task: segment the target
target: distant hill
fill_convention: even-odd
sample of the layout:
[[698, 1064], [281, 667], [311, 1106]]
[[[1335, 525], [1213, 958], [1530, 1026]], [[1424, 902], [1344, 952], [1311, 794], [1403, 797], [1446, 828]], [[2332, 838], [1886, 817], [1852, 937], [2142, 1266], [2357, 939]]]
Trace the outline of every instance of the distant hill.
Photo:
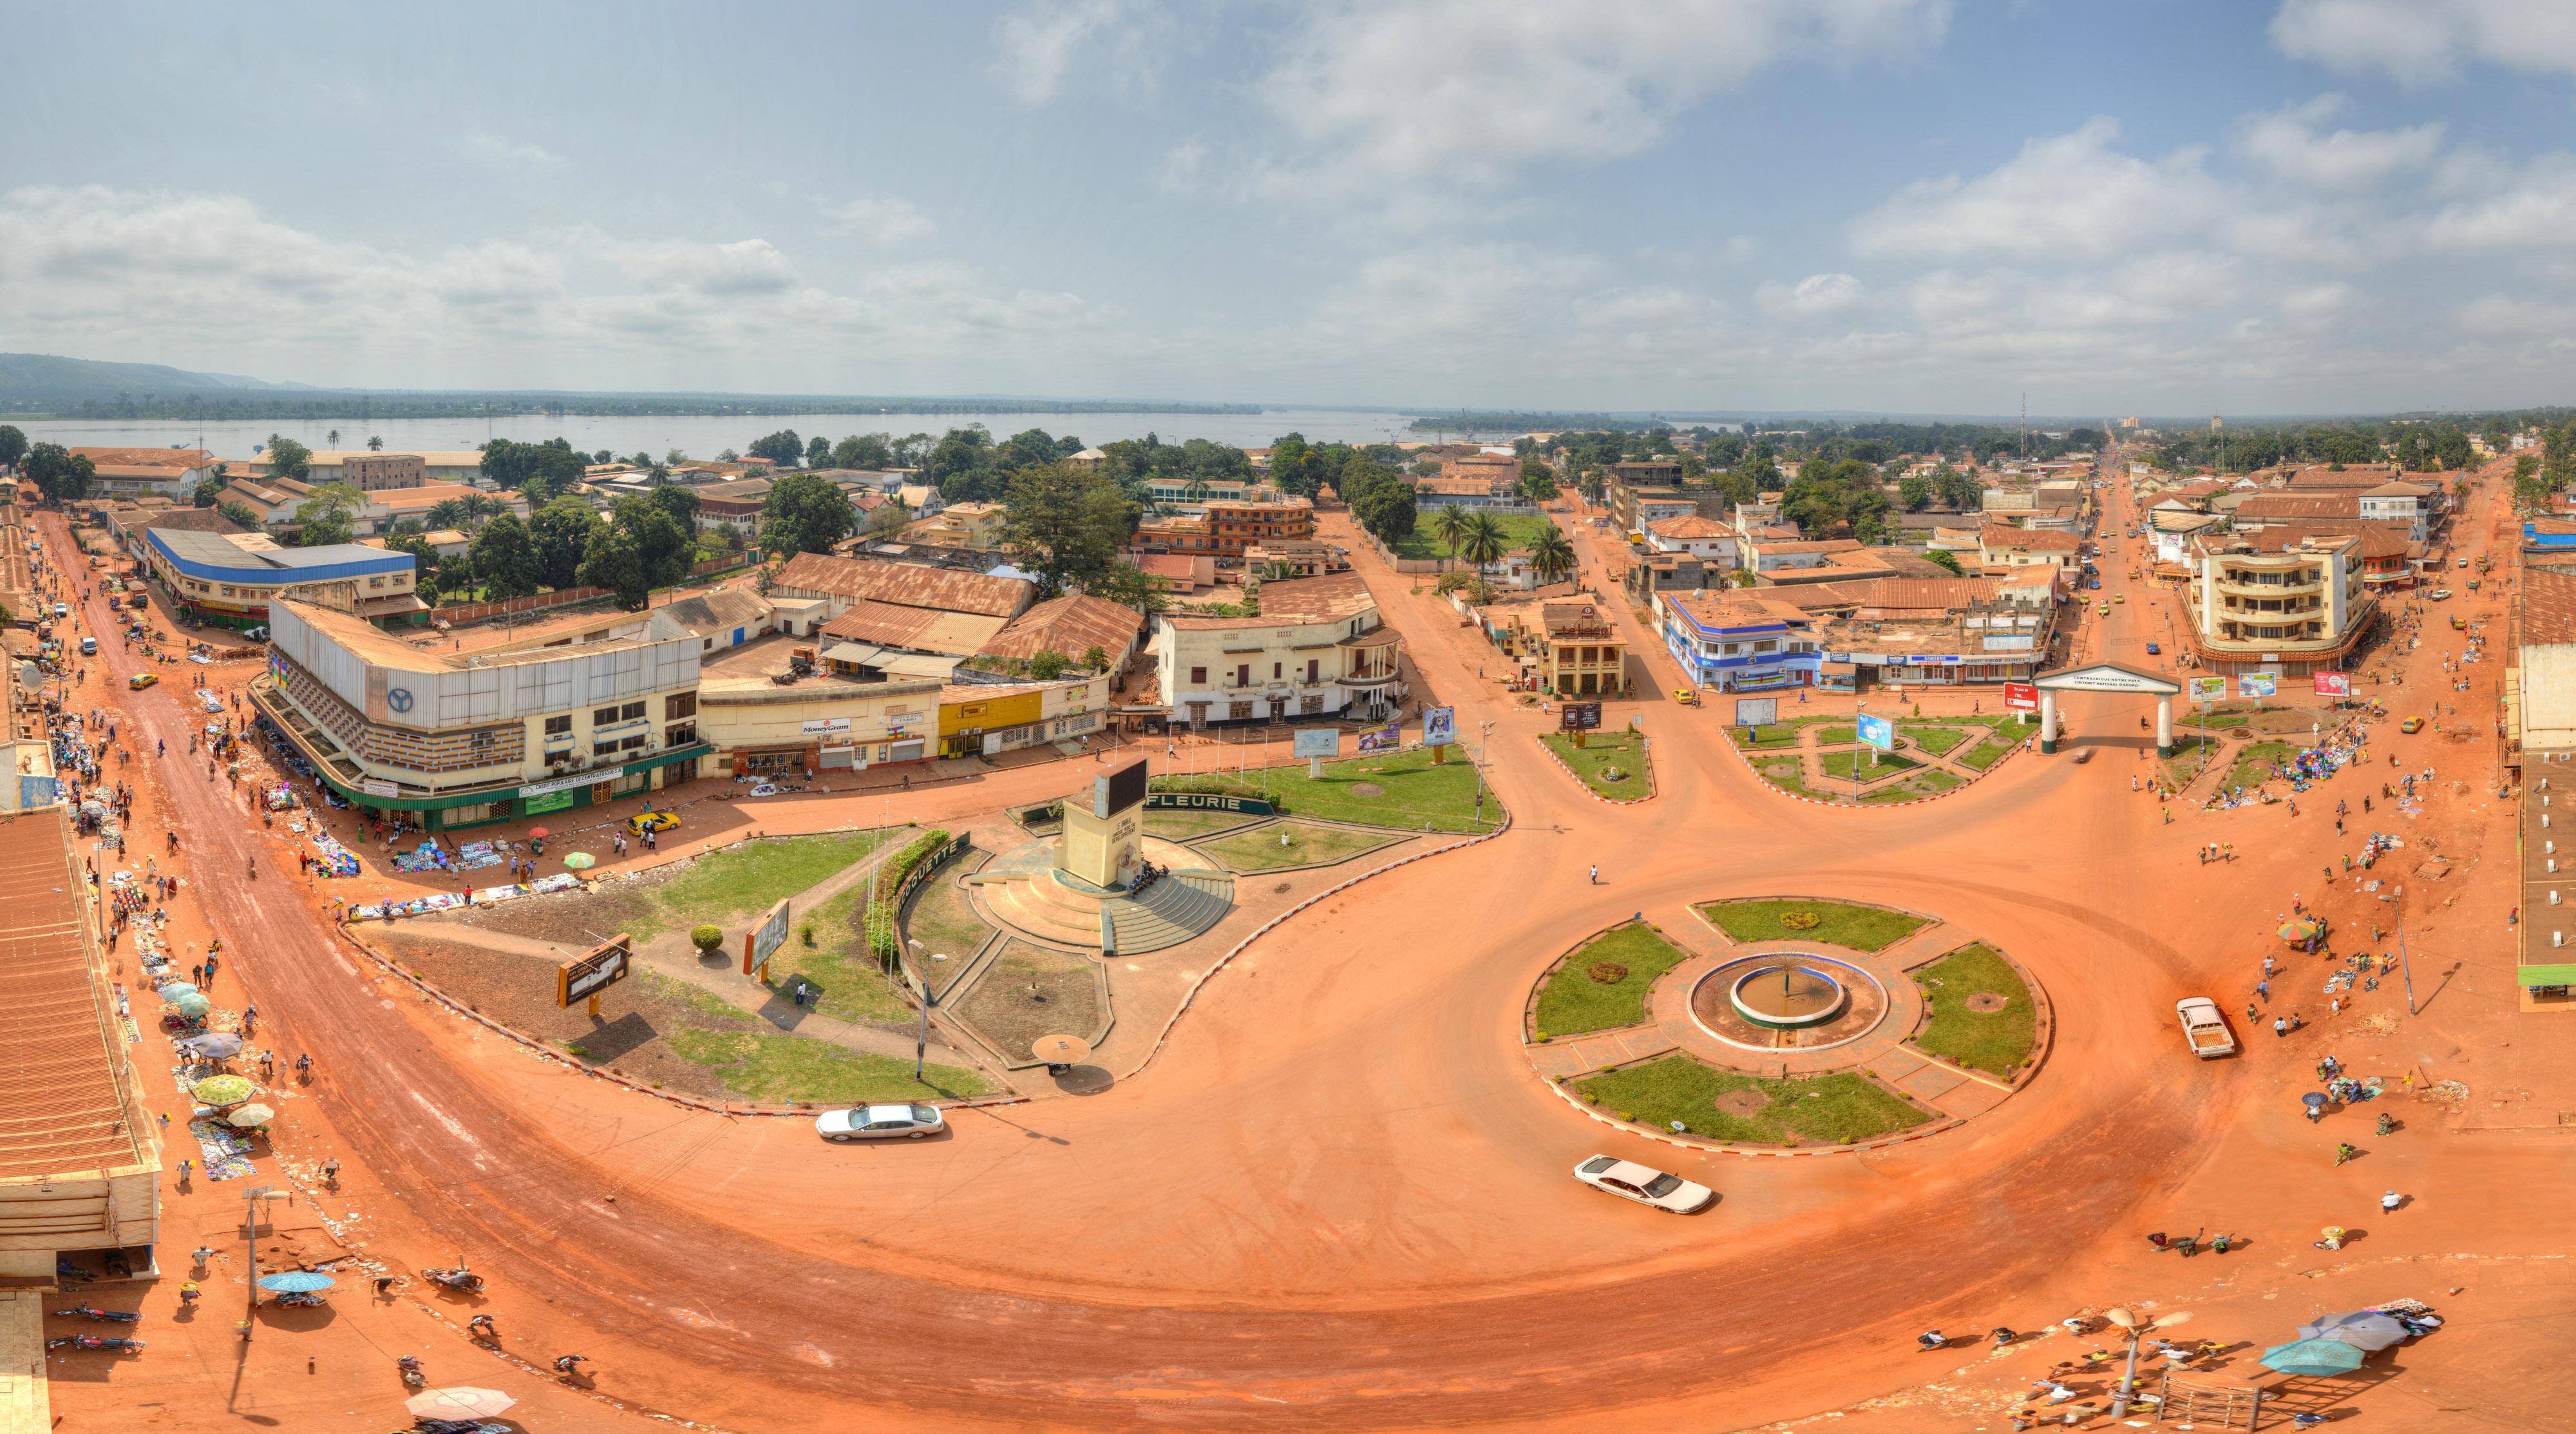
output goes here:
[[0, 405], [114, 399], [123, 394], [139, 399], [148, 394], [162, 396], [192, 392], [311, 392], [313, 386], [294, 383], [274, 383], [246, 376], [192, 372], [160, 365], [88, 360], [49, 355], [0, 353]]

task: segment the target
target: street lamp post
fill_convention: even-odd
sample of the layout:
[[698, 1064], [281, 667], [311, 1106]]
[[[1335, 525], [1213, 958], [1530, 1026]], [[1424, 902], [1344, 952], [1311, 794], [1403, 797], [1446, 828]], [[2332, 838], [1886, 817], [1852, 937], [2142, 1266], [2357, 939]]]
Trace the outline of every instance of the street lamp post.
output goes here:
[[1862, 733], [1860, 722], [1861, 715], [1866, 712], [1866, 701], [1856, 701], [1855, 725], [1854, 774], [1854, 801], [1856, 806], [1860, 804], [1861, 779], [1860, 748], [1866, 744], [1862, 740]]
[[252, 1320], [255, 1316], [260, 1287], [257, 1251], [259, 1201], [282, 1197], [273, 1185], [261, 1185], [248, 1188], [242, 1193], [246, 1203], [246, 1233], [248, 1245], [248, 1297], [242, 1329], [243, 1342], [249, 1342], [252, 1336]]
[[2125, 1308], [2114, 1308], [2106, 1311], [2105, 1318], [2126, 1332], [2126, 1366], [2116, 1395], [2118, 1407], [2111, 1411], [2115, 1415], [2126, 1411], [2135, 1393], [2139, 1341], [2147, 1330], [2177, 1326], [2193, 1318], [2191, 1311], [2173, 1311], [2157, 1317], [2143, 1326], [2134, 1314]]
[[1491, 720], [1480, 721], [1480, 739], [1476, 761], [1477, 773], [1477, 785], [1475, 810], [1477, 822], [1481, 827], [1486, 757], [1491, 731], [1496, 723]]

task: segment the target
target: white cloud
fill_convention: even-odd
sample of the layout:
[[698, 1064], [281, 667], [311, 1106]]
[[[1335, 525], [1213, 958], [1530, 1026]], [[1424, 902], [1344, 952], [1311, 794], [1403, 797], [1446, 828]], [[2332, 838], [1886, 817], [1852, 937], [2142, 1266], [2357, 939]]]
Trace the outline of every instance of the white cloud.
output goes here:
[[1182, 194], [1196, 192], [1201, 186], [1201, 171], [1208, 154], [1208, 147], [1201, 141], [1192, 139], [1175, 146], [1167, 152], [1164, 164], [1158, 178], [1158, 185], [1165, 193]]
[[1277, 120], [1310, 150], [1305, 156], [1268, 165], [1280, 186], [1368, 193], [1416, 183], [1479, 189], [1496, 187], [1532, 166], [1550, 162], [1598, 162], [1637, 153], [1662, 141], [1677, 114], [1771, 64], [1800, 57], [1836, 63], [1913, 57], [1935, 44], [1948, 27], [1950, 0], [1602, 0], [1579, 6], [1551, 0], [1395, 0], [1317, 7], [1255, 90]]
[[2383, 73], [2404, 86], [2420, 86], [2456, 77], [2464, 61], [2479, 60], [2528, 71], [2576, 73], [2576, 8], [2558, 0], [2284, 0], [2269, 27], [2274, 44], [2286, 55], [2352, 73]]
[[534, 143], [512, 141], [483, 131], [468, 133], [463, 142], [465, 150], [474, 157], [533, 168], [552, 168], [562, 166], [566, 161], [560, 156]]
[[1041, 104], [1056, 98], [1086, 42], [1118, 21], [1126, 7], [1118, 0], [1039, 0], [1004, 18], [996, 28], [999, 52], [992, 64], [993, 72], [1026, 104]]
[[1799, 318], [1824, 316], [1841, 312], [1862, 301], [1866, 295], [1865, 286], [1857, 277], [1844, 273], [1821, 273], [1809, 277], [1792, 286], [1769, 284], [1757, 291], [1757, 301], [1765, 311], [1777, 316]]
[[2397, 173], [2425, 168], [2439, 151], [2444, 126], [2436, 123], [2393, 130], [2358, 132], [2347, 128], [2321, 135], [2316, 130], [2348, 106], [2343, 95], [2325, 94], [2304, 103], [2247, 117], [2239, 124], [2235, 138], [2237, 150], [2260, 163], [2281, 178], [2313, 188], [2342, 191], [2368, 190], [2379, 186]]
[[2028, 140], [2014, 159], [1971, 181], [1952, 176], [1916, 182], [1852, 224], [1849, 237], [1855, 253], [1887, 257], [1999, 254], [2032, 258], [2100, 258], [2151, 246], [2199, 229], [2224, 210], [2222, 187], [2202, 168], [2206, 150], [2188, 147], [2154, 163], [2122, 153], [2111, 147], [2121, 130], [2117, 120], [2098, 116], [2070, 133]]
[[729, 297], [783, 292], [796, 286], [797, 277], [783, 254], [765, 239], [749, 239], [715, 245], [675, 240], [610, 246], [609, 257], [640, 288], [650, 293], [683, 290], [702, 295]]
[[2357, 292], [2352, 285], [2340, 282], [2331, 282], [2293, 291], [2282, 296], [2277, 305], [2284, 316], [2294, 321], [2314, 325], [2326, 323], [2339, 316], [2349, 308]]
[[904, 199], [889, 196], [864, 195], [826, 210], [841, 228], [864, 235], [879, 246], [890, 248], [930, 240], [936, 236], [937, 226], [921, 209]]
[[[2576, 246], [2576, 157], [2561, 153], [2537, 157], [2517, 172], [2509, 168], [2480, 167], [2487, 191], [2446, 204], [2423, 222], [2424, 239], [2434, 250], [2457, 253], [2524, 249], [2549, 249]], [[2457, 175], [2454, 182], [2465, 186], [2474, 180]]]

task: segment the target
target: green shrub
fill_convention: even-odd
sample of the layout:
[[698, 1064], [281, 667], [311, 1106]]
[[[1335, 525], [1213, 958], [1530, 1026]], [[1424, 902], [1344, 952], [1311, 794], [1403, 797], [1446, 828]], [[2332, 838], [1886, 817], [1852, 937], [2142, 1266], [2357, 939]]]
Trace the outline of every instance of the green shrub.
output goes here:
[[693, 928], [690, 933], [690, 939], [693, 945], [702, 952], [715, 950], [723, 944], [724, 936], [722, 929], [714, 924], [701, 924]]

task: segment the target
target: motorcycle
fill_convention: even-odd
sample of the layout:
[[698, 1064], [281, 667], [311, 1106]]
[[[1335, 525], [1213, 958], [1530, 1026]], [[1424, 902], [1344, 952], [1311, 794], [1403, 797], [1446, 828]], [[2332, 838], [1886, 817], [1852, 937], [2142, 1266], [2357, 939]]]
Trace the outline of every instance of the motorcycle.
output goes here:
[[425, 1384], [425, 1376], [419, 1359], [415, 1356], [402, 1356], [397, 1362], [405, 1386], [421, 1389]]
[[484, 1285], [483, 1278], [462, 1267], [454, 1269], [423, 1269], [421, 1273], [426, 1278], [448, 1288], [467, 1293], [480, 1293]]
[[52, 1312], [57, 1317], [85, 1316], [95, 1321], [132, 1323], [141, 1321], [142, 1313], [133, 1311], [114, 1311], [85, 1306]]
[[319, 1292], [284, 1292], [277, 1296], [276, 1303], [282, 1306], [299, 1307], [320, 1307], [328, 1305], [327, 1298]]
[[135, 1339], [81, 1335], [50, 1338], [46, 1342], [46, 1349], [51, 1350], [69, 1346], [87, 1350], [103, 1350], [121, 1352], [134, 1352], [144, 1349], [144, 1341]]

